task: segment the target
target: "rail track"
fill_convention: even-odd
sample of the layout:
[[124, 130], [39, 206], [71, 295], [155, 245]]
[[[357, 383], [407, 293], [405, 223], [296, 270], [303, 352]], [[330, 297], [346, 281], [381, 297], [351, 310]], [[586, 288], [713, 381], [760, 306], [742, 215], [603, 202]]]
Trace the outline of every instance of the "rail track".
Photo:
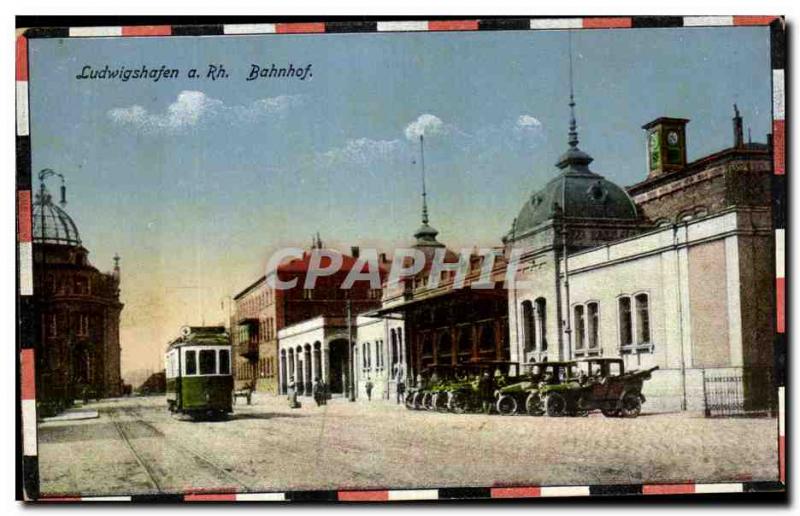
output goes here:
[[[253, 491], [252, 487], [237, 476], [206, 456], [186, 445], [169, 438], [153, 424], [143, 419], [141, 414], [134, 409], [125, 407], [120, 410], [115, 409], [109, 412], [109, 417], [122, 440], [126, 445], [154, 489], [160, 493], [176, 491], [169, 487], [170, 477], [161, 470], [169, 464], [163, 464], [163, 453], [160, 457], [162, 464], [158, 467], [154, 467], [155, 461], [150, 459], [147, 455], [159, 455], [154, 453], [148, 453], [145, 447], [134, 443], [142, 437], [135, 434], [142, 434], [146, 437], [159, 440], [159, 445], [179, 452], [181, 456], [189, 458], [207, 474], [228, 486], [236, 488], [238, 492]], [[131, 419], [123, 421], [119, 419], [119, 411]], [[198, 485], [198, 488], [207, 487]]]

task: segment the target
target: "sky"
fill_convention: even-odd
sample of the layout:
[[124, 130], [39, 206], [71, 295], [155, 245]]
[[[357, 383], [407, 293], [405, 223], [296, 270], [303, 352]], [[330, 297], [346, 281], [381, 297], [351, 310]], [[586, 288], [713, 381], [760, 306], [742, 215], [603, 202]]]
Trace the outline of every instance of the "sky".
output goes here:
[[[33, 171], [51, 167], [67, 176], [68, 212], [76, 222], [93, 265], [110, 271], [114, 253], [121, 255], [123, 313], [120, 327], [123, 377], [143, 368], [161, 369], [163, 349], [184, 324], [215, 324], [224, 321], [231, 297], [260, 276], [271, 253], [282, 246], [308, 246], [317, 230], [326, 246], [347, 250], [352, 245], [390, 250], [411, 244], [420, 220], [419, 134], [424, 134], [430, 223], [440, 231], [439, 240], [454, 248], [497, 245], [526, 199], [558, 173], [554, 164], [568, 145], [568, 34], [564, 31], [500, 31], [486, 32], [235, 36], [220, 37], [35, 39], [30, 41], [30, 114]], [[592, 170], [623, 186], [643, 180], [647, 174], [643, 124], [660, 116], [687, 118], [688, 159], [693, 160], [731, 145], [733, 106], [736, 102], [755, 141], [764, 142], [770, 129], [771, 94], [768, 29], [763, 27], [593, 30], [573, 31], [574, 77], [580, 147], [595, 158]], [[94, 68], [178, 68], [180, 78], [158, 80], [77, 80], [86, 64]], [[246, 80], [253, 65], [311, 67], [307, 78]], [[209, 64], [223, 65], [229, 77], [212, 81], [204, 76]], [[195, 67], [204, 77], [186, 77]]]

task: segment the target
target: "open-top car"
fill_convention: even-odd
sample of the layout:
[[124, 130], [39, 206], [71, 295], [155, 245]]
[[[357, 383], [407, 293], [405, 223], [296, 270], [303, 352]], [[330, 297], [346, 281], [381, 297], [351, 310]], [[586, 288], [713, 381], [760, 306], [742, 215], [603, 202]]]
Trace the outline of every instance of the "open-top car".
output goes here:
[[518, 383], [521, 374], [518, 362], [502, 361], [473, 361], [456, 366], [456, 375], [457, 381], [448, 386], [447, 392], [448, 396], [447, 408], [452, 412], [461, 413], [477, 411], [481, 409], [482, 401], [479, 386], [480, 379], [483, 374], [488, 372], [495, 384], [495, 389], [502, 388], [511, 383]]
[[644, 370], [625, 372], [623, 359], [619, 358], [594, 357], [577, 361], [578, 371], [576, 377], [562, 384], [540, 389], [539, 393], [544, 403], [544, 409], [548, 416], [579, 415], [586, 414], [590, 411], [599, 409], [606, 417], [638, 417], [645, 398], [641, 393], [643, 382], [651, 377], [651, 373], [659, 367]]
[[544, 399], [540, 391], [549, 390], [553, 386], [563, 384], [576, 378], [578, 373], [576, 361], [548, 361], [542, 362], [523, 364], [526, 373], [504, 386], [499, 387], [496, 393], [496, 410], [502, 415], [513, 415], [525, 411], [528, 415], [537, 416], [545, 413]]

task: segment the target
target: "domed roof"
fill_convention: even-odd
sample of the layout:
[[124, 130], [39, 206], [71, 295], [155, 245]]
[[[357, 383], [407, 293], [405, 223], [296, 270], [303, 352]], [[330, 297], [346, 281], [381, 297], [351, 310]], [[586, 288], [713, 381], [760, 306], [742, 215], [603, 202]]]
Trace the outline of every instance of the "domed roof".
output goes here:
[[523, 234], [546, 221], [554, 218], [558, 211], [562, 211], [564, 216], [569, 218], [594, 219], [636, 220], [637, 214], [635, 205], [624, 189], [601, 176], [592, 172], [588, 168], [584, 171], [566, 170], [550, 181], [544, 188], [533, 194], [523, 206], [518, 215], [514, 232], [518, 234]]
[[570, 92], [570, 107], [571, 111], [568, 149], [559, 159], [556, 165], [562, 172], [546, 184], [544, 188], [533, 194], [523, 206], [512, 229], [513, 235], [522, 235], [558, 215], [573, 219], [577, 218], [587, 220], [593, 219], [635, 221], [637, 217], [636, 206], [625, 190], [614, 183], [591, 171], [588, 165], [594, 160], [591, 156], [578, 148], [577, 127], [574, 114], [574, 99]]
[[42, 194], [37, 194], [32, 213], [33, 221], [33, 242], [42, 243], [77, 246], [81, 245], [79, 233], [76, 225], [69, 215], [60, 207], [52, 202], [50, 194], [46, 191]]

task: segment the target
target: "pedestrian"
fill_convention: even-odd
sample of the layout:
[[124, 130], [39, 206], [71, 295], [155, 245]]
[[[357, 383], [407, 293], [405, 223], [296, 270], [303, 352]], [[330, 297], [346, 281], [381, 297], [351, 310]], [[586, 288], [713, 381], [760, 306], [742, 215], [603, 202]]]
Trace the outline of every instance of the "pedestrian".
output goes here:
[[405, 387], [404, 377], [402, 369], [398, 369], [397, 378], [397, 385], [396, 392], [397, 400], [396, 400], [398, 404], [403, 403], [404, 399]]
[[373, 386], [373, 382], [372, 384], [371, 380], [369, 376], [365, 384], [365, 389], [368, 397], [368, 401], [371, 401], [371, 397]]
[[490, 414], [494, 399], [494, 382], [488, 371], [485, 371], [478, 382], [478, 387], [482, 403], [483, 413]]
[[326, 405], [329, 398], [328, 387], [326, 383], [322, 380], [320, 380], [320, 394], [321, 404]]
[[293, 409], [298, 407], [297, 398], [297, 394], [295, 381], [293, 376], [290, 376], [289, 381], [287, 386], [288, 394], [289, 407]]
[[319, 378], [315, 377], [312, 387], [312, 396], [318, 407], [323, 404], [322, 397], [321, 384]]

